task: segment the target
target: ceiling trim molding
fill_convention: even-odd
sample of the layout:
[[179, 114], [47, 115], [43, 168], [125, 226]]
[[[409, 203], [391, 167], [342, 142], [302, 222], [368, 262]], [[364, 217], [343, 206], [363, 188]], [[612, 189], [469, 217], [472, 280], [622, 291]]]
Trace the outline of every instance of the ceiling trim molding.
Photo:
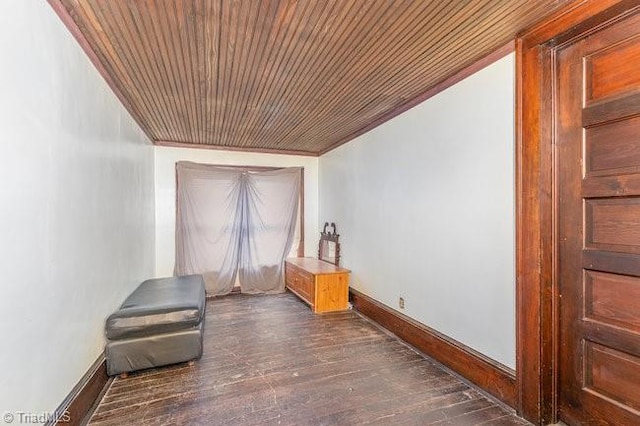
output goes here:
[[154, 141], [143, 124], [143, 121], [112, 77], [102, 63], [99, 57], [74, 20], [60, 0], [46, 0], [78, 43], [91, 62], [121, 103], [150, 141]]
[[319, 154], [315, 152], [278, 149], [254, 148], [249, 147], [245, 148], [206, 144], [200, 144], [183, 142], [165, 141], [154, 141], [154, 145], [158, 146], [179, 148], [200, 149], [241, 152], [285, 155], [309, 156], [310, 157], [318, 157]]
[[475, 60], [428, 89], [414, 98], [384, 114], [365, 126], [341, 139], [324, 150], [320, 151], [319, 155], [321, 156], [358, 137], [368, 132], [423, 102], [479, 71], [509, 54], [515, 51], [515, 38], [497, 49], [485, 55], [480, 60]]

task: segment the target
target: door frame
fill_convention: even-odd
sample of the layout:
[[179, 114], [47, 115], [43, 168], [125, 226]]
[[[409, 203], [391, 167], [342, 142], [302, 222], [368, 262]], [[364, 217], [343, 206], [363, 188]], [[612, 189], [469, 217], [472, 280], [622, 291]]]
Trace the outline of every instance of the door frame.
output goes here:
[[537, 424], [556, 423], [558, 413], [558, 346], [559, 334], [556, 233], [554, 144], [555, 140], [553, 58], [558, 48], [576, 38], [597, 30], [614, 19], [622, 18], [640, 8], [638, 0], [572, 0], [548, 18], [519, 35], [516, 40], [516, 331], [516, 363], [517, 409], [520, 415]]

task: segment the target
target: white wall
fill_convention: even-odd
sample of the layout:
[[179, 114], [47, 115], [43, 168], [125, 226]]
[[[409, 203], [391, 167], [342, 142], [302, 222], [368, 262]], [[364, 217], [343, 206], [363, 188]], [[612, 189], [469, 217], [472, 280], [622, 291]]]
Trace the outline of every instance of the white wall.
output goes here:
[[175, 166], [177, 161], [189, 161], [206, 164], [252, 166], [287, 167], [304, 167], [305, 256], [316, 256], [319, 236], [318, 221], [318, 157], [224, 151], [207, 149], [176, 148], [172, 147], [155, 146], [156, 221], [156, 277], [172, 276], [175, 260], [175, 231], [176, 193]]
[[405, 314], [461, 342], [511, 368], [515, 367], [515, 295], [514, 139], [514, 55], [511, 54], [405, 113], [320, 158], [320, 221], [335, 221], [341, 234], [343, 265], [352, 270], [352, 287], [397, 310], [400, 295], [406, 300]]
[[38, 413], [55, 410], [104, 349], [104, 318], [113, 311], [141, 280], [154, 275], [154, 229], [153, 148], [121, 105], [49, 5], [41, 0], [0, 1], [0, 51], [3, 55], [0, 70], [0, 135], [2, 147], [2, 164], [0, 168], [0, 270], [2, 274], [0, 281], [0, 411]]

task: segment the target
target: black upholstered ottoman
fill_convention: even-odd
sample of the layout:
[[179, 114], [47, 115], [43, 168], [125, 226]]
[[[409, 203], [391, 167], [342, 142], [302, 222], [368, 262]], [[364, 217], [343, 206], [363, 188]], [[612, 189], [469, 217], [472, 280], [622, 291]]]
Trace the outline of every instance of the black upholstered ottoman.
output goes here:
[[193, 360], [201, 357], [204, 326], [206, 298], [202, 275], [189, 275], [191, 276], [174, 277], [148, 280], [142, 283], [106, 321], [106, 332], [107, 342], [106, 349], [107, 371], [109, 375], [114, 375], [154, 367]]

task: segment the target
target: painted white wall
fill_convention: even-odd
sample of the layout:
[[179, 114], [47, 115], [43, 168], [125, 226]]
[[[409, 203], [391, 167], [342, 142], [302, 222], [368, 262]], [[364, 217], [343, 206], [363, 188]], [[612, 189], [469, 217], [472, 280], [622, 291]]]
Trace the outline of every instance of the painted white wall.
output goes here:
[[335, 221], [341, 234], [343, 265], [352, 270], [352, 287], [397, 310], [400, 296], [406, 300], [405, 314], [511, 368], [515, 368], [515, 259], [514, 166], [514, 55], [511, 54], [390, 121], [320, 158], [320, 221]]
[[154, 233], [153, 148], [130, 117], [48, 4], [41, 0], [0, 1], [0, 51], [3, 55], [0, 70], [0, 137], [2, 141], [2, 164], [0, 168], [0, 270], [2, 274], [0, 281], [0, 413], [21, 411], [38, 414], [55, 410], [104, 349], [104, 320], [142, 280], [152, 276], [154, 271]]
[[156, 276], [160, 277], [173, 275], [175, 260], [175, 231], [176, 193], [175, 166], [178, 161], [189, 161], [206, 164], [246, 166], [289, 167], [304, 167], [305, 256], [316, 256], [319, 236], [318, 221], [318, 157], [312, 157], [275, 154], [254, 153], [218, 150], [182, 148], [155, 146], [155, 178], [156, 218]]

